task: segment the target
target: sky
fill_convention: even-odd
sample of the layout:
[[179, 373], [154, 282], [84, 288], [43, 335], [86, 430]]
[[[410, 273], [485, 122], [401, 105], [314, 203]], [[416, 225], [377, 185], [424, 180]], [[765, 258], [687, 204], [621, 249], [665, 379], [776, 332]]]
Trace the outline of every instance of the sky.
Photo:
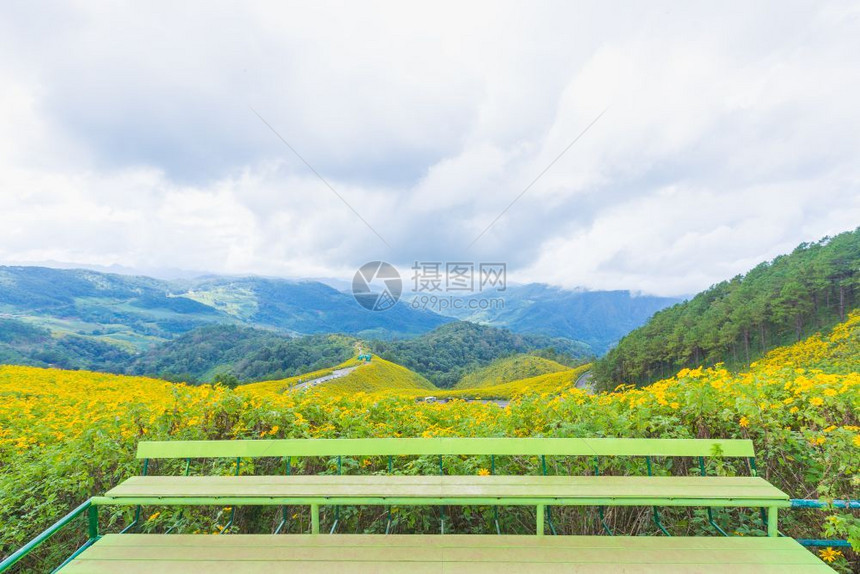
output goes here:
[[348, 279], [364, 261], [385, 260], [407, 269], [415, 262], [505, 262], [511, 281], [670, 295], [692, 294], [799, 245], [860, 226], [860, 5], [856, 2], [233, 2], [11, 2], [0, 3], [0, 263], [111, 266], [157, 274], [192, 272]]

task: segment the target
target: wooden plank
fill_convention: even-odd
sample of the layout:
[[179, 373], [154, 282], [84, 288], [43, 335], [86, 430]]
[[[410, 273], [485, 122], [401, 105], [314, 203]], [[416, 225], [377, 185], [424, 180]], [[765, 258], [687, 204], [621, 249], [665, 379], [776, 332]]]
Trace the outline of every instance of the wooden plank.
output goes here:
[[520, 536], [332, 535], [223, 535], [106, 535], [63, 570], [70, 574], [112, 572], [163, 572], [168, 574], [181, 572], [250, 573], [290, 570], [313, 574], [408, 572], [412, 574], [434, 573], [565, 572], [661, 572], [665, 571], [700, 572], [729, 568], [735, 573], [756, 572], [831, 572], [825, 564], [790, 538], [645, 537], [560, 536], [550, 537]]
[[383, 474], [365, 475], [245, 475], [238, 477], [230, 475], [207, 475], [197, 476], [155, 475], [130, 477], [123, 484], [133, 485], [154, 482], [161, 484], [199, 484], [204, 485], [225, 479], [240, 480], [249, 485], [282, 484], [286, 482], [293, 484], [332, 484], [343, 485], [350, 484], [363, 485], [381, 483], [412, 485], [436, 485], [440, 484], [463, 485], [484, 485], [488, 484], [505, 485], [572, 485], [579, 484], [588, 485], [597, 482], [614, 485], [640, 481], [650, 482], [665, 481], [681, 486], [686, 485], [698, 485], [710, 482], [718, 483], [722, 486], [732, 486], [745, 487], [769, 484], [766, 480], [760, 477], [672, 476], [644, 476], [538, 475], [492, 475], [488, 476], [466, 475], [390, 475]]
[[746, 477], [739, 480], [717, 477], [602, 477], [598, 476], [554, 477], [520, 477], [519, 481], [506, 477], [457, 477], [451, 476], [421, 477], [381, 476], [364, 477], [346, 476], [328, 476], [319, 483], [311, 477], [276, 476], [260, 477], [226, 476], [202, 477], [149, 476], [130, 479], [107, 492], [106, 497], [235, 497], [344, 498], [543, 498], [547, 499], [624, 498], [687, 498], [788, 500], [789, 496], [759, 477]]
[[218, 536], [206, 536], [187, 534], [107, 534], [98, 541], [100, 546], [161, 547], [183, 547], [187, 546], [214, 547], [308, 547], [312, 548], [327, 547], [345, 548], [350, 547], [448, 547], [503, 548], [518, 547], [541, 548], [598, 548], [606, 550], [626, 548], [687, 549], [796, 550], [798, 545], [792, 538], [704, 536], [700, 537], [628, 536], [556, 536], [540, 538], [530, 535], [399, 535], [343, 534], [320, 536], [293, 534], [289, 535], [233, 534]]
[[[662, 574], [668, 571], [680, 574], [700, 574], [717, 570], [721, 565], [705, 564], [672, 564], [670, 569], [666, 564], [633, 564], [627, 565], [581, 564], [507, 563], [501, 569], [498, 563], [404, 563], [382, 561], [365, 563], [333, 562], [289, 562], [290, 570], [307, 574], [418, 574], [499, 574], [503, 572], [522, 574], [605, 574], [609, 572], [621, 574]], [[235, 563], [211, 561], [193, 563], [175, 562], [160, 562], [156, 564], [138, 561], [94, 562], [76, 560], [63, 569], [63, 574], [153, 574], [191, 574], [201, 572], [213, 574], [271, 574], [284, 568], [284, 563], [259, 561], [242, 563], [240, 571]], [[721, 566], [731, 569], [733, 574], [799, 574], [831, 573], [835, 572], [825, 565], [772, 565], [727, 563]]]
[[752, 441], [740, 439], [650, 439], [578, 438], [470, 438], [446, 437], [440, 438], [313, 439], [186, 441], [141, 441], [138, 445], [137, 458], [180, 458], [297, 457], [366, 456], [479, 455], [570, 456], [713, 456], [717, 449], [722, 457], [750, 457], [755, 455]]
[[271, 547], [256, 547], [252, 549], [235, 547], [152, 547], [142, 548], [110, 546], [98, 546], [88, 553], [87, 560], [117, 560], [180, 561], [230, 560], [237, 562], [262, 560], [284, 562], [321, 560], [326, 561], [370, 562], [382, 559], [401, 562], [499, 562], [589, 563], [635, 564], [640, 563], [685, 563], [689, 562], [719, 564], [729, 560], [735, 563], [754, 564], [780, 563], [801, 564], [815, 563], [817, 559], [808, 552], [804, 554], [776, 550], [710, 549], [682, 549], [614, 548], [610, 556], [604, 548], [494, 547], [483, 548], [467, 547], [370, 547]]
[[584, 439], [595, 455], [604, 456], [642, 456], [665, 457], [708, 457], [715, 456], [718, 452], [721, 457], [755, 457], [752, 440], [730, 439], [626, 439], [604, 438], [588, 438]]
[[773, 499], [645, 497], [614, 497], [548, 498], [516, 497], [504, 498], [392, 497], [315, 497], [311, 498], [297, 497], [188, 497], [92, 497], [91, 504], [95, 506], [233, 506], [239, 505], [254, 506], [281, 506], [285, 505], [314, 506], [451, 506], [535, 506], [539, 505], [554, 506], [656, 506], [703, 507], [788, 508], [791, 504], [789, 500]]

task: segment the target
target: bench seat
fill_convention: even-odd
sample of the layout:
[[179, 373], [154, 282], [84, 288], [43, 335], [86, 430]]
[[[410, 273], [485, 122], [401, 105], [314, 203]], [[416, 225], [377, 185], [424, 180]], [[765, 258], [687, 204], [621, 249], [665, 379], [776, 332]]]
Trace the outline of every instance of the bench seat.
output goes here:
[[405, 572], [411, 574], [532, 574], [625, 572], [630, 573], [665, 572], [709, 572], [731, 570], [734, 574], [753, 573], [798, 573], [833, 572], [823, 562], [790, 538], [742, 537], [656, 537], [467, 535], [201, 535], [107, 534], [63, 568], [61, 574], [96, 574], [121, 572], [125, 574], [206, 572], [212, 574], [269, 574], [273, 572], [301, 572], [305, 574], [381, 574]]
[[94, 501], [99, 504], [201, 504], [198, 499], [219, 498], [218, 504], [389, 504], [410, 505], [433, 504], [471, 504], [532, 505], [540, 503], [551, 505], [593, 505], [597, 504], [687, 506], [790, 506], [789, 496], [760, 477], [644, 476], [477, 476], [323, 475], [292, 475], [288, 476], [138, 476], [130, 478]]

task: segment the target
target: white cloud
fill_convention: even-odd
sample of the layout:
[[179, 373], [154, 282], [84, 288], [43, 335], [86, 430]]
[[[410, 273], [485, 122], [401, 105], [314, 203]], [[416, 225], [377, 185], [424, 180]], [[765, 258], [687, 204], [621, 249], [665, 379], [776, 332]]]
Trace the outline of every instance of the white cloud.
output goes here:
[[[380, 258], [407, 265], [414, 260], [506, 260], [516, 280], [672, 294], [694, 292], [804, 242], [860, 224], [860, 112], [860, 11], [850, 3], [649, 3], [632, 8], [596, 3], [371, 3], [131, 4], [111, 3], [57, 4], [49, 18], [39, 6], [3, 5], [0, 14], [0, 262], [67, 261], [85, 264], [303, 276], [347, 275], [364, 261]], [[248, 106], [258, 110], [392, 247], [388, 248], [256, 118]], [[608, 105], [608, 112], [470, 250], [469, 243]]]

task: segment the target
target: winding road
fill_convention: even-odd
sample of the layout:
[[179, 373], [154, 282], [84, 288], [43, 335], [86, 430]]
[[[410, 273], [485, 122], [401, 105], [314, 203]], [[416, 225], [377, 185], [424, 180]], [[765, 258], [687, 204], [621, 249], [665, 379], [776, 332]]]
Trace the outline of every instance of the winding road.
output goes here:
[[310, 388], [332, 380], [344, 377], [362, 365], [355, 365], [357, 366], [348, 367], [335, 370], [331, 373], [322, 377], [317, 378], [302, 382], [293, 386], [288, 390], [300, 390]]

